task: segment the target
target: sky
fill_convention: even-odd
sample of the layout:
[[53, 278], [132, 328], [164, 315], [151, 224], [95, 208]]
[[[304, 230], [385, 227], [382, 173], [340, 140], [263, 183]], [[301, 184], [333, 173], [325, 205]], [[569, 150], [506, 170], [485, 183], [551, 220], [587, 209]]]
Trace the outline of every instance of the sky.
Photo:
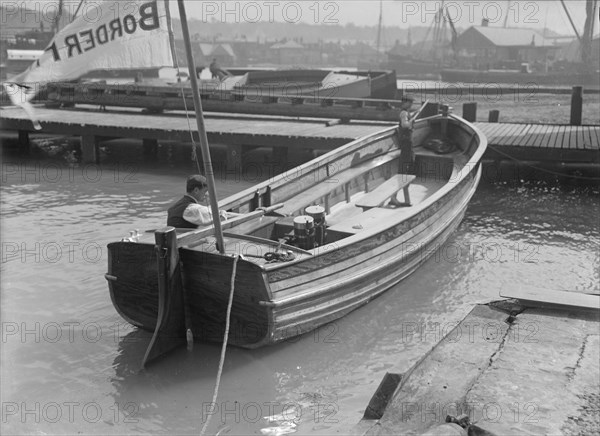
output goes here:
[[[213, 19], [228, 22], [251, 21], [260, 18], [264, 20], [326, 24], [336, 24], [377, 25], [380, 15], [379, 10], [380, 2], [376, 0], [312, 1], [236, 1], [232, 2], [212, 1], [195, 1], [191, 0], [186, 2], [189, 16], [209, 21]], [[459, 26], [466, 28], [472, 25], [479, 25], [484, 17], [488, 18], [492, 26], [503, 26], [508, 11], [507, 26], [543, 28], [545, 24], [560, 33], [574, 34], [560, 1], [508, 1], [504, 0], [492, 1], [446, 0], [444, 2], [452, 19]], [[398, 26], [404, 28], [421, 25], [428, 26], [432, 21], [436, 11], [442, 4], [441, 0], [432, 1], [389, 0], [381, 2], [383, 26]], [[585, 0], [566, 0], [567, 8], [580, 32], [583, 28], [585, 17]]]
[[[380, 2], [376, 0], [344, 0], [340, 1], [318, 0], [297, 0], [215, 1], [185, 0], [189, 17], [209, 22], [213, 20], [232, 23], [270, 21], [294, 23], [298, 22], [328, 25], [353, 23], [358, 26], [376, 26], [378, 22]], [[539, 1], [527, 0], [485, 0], [481, 1], [469, 0], [445, 0], [444, 2], [451, 17], [458, 27], [467, 28], [471, 25], [479, 25], [484, 17], [488, 18], [491, 26], [503, 26], [508, 11], [507, 27], [529, 27], [541, 29], [546, 25], [556, 32], [567, 35], [575, 35], [560, 1], [556, 0]], [[441, 0], [387, 0], [381, 2], [383, 26], [395, 26], [406, 28], [413, 26], [429, 26], [434, 18], [435, 12], [441, 4]], [[585, 17], [585, 0], [566, 0], [567, 7], [580, 33], [583, 29]], [[48, 9], [50, 4], [57, 5], [57, 0], [2, 0], [3, 5], [9, 4]], [[65, 0], [66, 7], [73, 12], [80, 0]], [[115, 0], [85, 0], [87, 4]], [[177, 16], [175, 0], [170, 0], [173, 7], [174, 15]], [[600, 27], [596, 13], [595, 34]]]

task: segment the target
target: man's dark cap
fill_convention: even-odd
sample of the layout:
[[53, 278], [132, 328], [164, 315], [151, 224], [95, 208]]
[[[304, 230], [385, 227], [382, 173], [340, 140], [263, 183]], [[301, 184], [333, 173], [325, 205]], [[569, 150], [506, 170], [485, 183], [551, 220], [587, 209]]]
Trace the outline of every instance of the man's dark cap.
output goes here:
[[208, 186], [207, 181], [207, 180], [204, 176], [200, 175], [192, 175], [188, 177], [186, 184], [186, 190], [187, 192], [191, 192], [194, 188], [198, 187], [200, 188], [204, 188]]

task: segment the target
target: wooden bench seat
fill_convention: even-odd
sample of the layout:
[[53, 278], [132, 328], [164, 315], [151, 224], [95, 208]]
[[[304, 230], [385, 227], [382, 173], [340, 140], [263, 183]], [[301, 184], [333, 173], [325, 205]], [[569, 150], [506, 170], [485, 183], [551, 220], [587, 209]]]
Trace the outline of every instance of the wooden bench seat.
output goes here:
[[298, 210], [302, 210], [306, 207], [315, 204], [318, 200], [323, 200], [324, 206], [328, 215], [330, 213], [329, 194], [340, 186], [344, 186], [344, 189], [346, 202], [350, 202], [349, 186], [352, 181], [362, 176], [365, 184], [365, 191], [368, 191], [368, 180], [370, 173], [373, 169], [377, 168], [400, 157], [400, 150], [396, 150], [385, 154], [365, 163], [347, 169], [335, 174], [324, 180], [289, 199], [285, 200], [285, 206], [277, 212], [286, 215], [291, 215]]
[[[408, 188], [411, 183], [415, 180], [416, 176], [404, 174], [396, 174], [382, 184], [374, 190], [363, 197], [356, 205], [365, 211], [375, 207], [381, 207], [389, 199], [391, 199], [391, 204], [398, 206], [411, 206]], [[399, 203], [396, 197], [397, 193], [401, 190], [403, 190], [405, 203]]]
[[338, 232], [348, 234], [354, 234], [367, 231], [388, 221], [394, 217], [398, 217], [399, 211], [394, 209], [380, 208], [373, 208], [369, 210], [350, 217], [340, 222], [328, 227], [327, 232]]

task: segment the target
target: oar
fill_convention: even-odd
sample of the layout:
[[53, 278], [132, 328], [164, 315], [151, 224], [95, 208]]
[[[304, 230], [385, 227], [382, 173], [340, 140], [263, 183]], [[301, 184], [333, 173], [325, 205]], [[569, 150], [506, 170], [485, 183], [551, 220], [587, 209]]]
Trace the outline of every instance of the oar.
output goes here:
[[[285, 204], [283, 202], [275, 205], [258, 209], [254, 211], [244, 214], [239, 214], [221, 223], [222, 229], [227, 229], [253, 219], [258, 218], [266, 214], [282, 208]], [[181, 246], [181, 239], [185, 237], [194, 235], [207, 236], [214, 232], [214, 227], [212, 226], [196, 229], [188, 229], [178, 228], [179, 232], [178, 237], [179, 246]], [[157, 229], [150, 229], [145, 231], [145, 233], [154, 233]]]
[[[269, 207], [261, 208], [249, 213], [236, 216], [221, 223], [222, 230], [224, 230], [254, 219], [261, 217], [266, 214], [282, 208], [285, 203], [280, 203]], [[214, 225], [180, 234], [177, 237], [177, 243], [180, 248], [204, 237], [211, 236], [214, 232]]]
[[413, 115], [408, 121], [410, 122], [415, 121], [427, 105], [429, 103], [429, 99], [427, 99], [421, 106]]

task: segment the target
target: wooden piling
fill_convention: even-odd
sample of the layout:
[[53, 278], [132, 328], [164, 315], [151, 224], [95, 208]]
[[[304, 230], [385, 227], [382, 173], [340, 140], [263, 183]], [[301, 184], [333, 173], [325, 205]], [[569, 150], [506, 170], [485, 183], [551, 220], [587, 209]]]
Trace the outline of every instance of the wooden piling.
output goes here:
[[81, 135], [81, 155], [82, 163], [92, 163], [96, 164], [99, 163], [98, 142], [98, 138], [94, 135]]
[[155, 139], [148, 138], [144, 138], [143, 141], [143, 152], [144, 158], [153, 160], [157, 158], [158, 146], [158, 141]]
[[272, 159], [275, 164], [283, 166], [284, 165], [288, 162], [288, 147], [280, 146], [276, 147], [272, 147]]
[[489, 111], [488, 122], [493, 123], [498, 123], [499, 121], [499, 110], [491, 110]]
[[227, 172], [240, 171], [241, 173], [242, 167], [242, 145], [238, 144], [229, 144], [227, 147]]
[[463, 103], [463, 118], [467, 121], [471, 122], [475, 122], [477, 117], [477, 102], [466, 102], [468, 103]]
[[571, 103], [570, 122], [571, 125], [581, 125], [582, 121], [582, 114], [583, 92], [583, 86], [573, 86], [572, 91]]
[[18, 137], [19, 149], [25, 154], [29, 154], [30, 150], [30, 146], [29, 131], [19, 130], [18, 133]]

